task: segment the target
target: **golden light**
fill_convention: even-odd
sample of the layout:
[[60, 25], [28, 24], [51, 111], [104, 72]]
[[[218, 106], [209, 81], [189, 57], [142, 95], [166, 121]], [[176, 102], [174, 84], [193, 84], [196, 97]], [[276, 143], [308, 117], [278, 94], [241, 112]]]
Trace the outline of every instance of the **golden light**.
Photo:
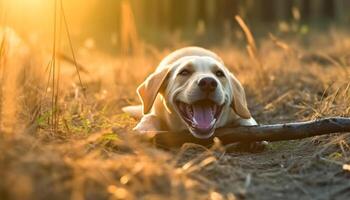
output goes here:
[[55, 8], [56, 8], [57, 16], [60, 16], [61, 12], [60, 5], [62, 3], [66, 17], [69, 22], [72, 29], [80, 29], [81, 26], [89, 20], [87, 20], [97, 0], [88, 0], [90, 1], [78, 0], [71, 1], [69, 0], [0, 0], [0, 21], [0, 25], [10, 26], [23, 35], [30, 32], [34, 32], [43, 33], [47, 36], [52, 31], [54, 15]]

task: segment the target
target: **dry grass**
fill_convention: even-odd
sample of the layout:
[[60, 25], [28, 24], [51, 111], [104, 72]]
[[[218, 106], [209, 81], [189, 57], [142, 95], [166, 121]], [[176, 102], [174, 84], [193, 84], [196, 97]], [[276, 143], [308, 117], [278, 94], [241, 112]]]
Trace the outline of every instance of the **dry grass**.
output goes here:
[[265, 75], [264, 69], [263, 68], [263, 64], [259, 55], [258, 51], [254, 37], [252, 33], [246, 24], [241, 17], [237, 15], [235, 18], [238, 24], [239, 24], [243, 31], [245, 35], [247, 41], [247, 45], [246, 48], [249, 56], [252, 60], [254, 63], [254, 64], [260, 71], [261, 76], [261, 80], [259, 81], [264, 81]]
[[[153, 47], [151, 52], [140, 53], [135, 56], [113, 57], [95, 49], [91, 50], [80, 47], [76, 56], [81, 64], [86, 66], [86, 73], [81, 74], [86, 88], [84, 95], [76, 70], [70, 63], [60, 62], [61, 71], [47, 84], [48, 73], [41, 69], [52, 55], [39, 53], [42, 47], [28, 47], [23, 41], [12, 47], [15, 54], [6, 53], [10, 44], [3, 45], [17, 36], [11, 34], [6, 37], [0, 34], [1, 111], [0, 158], [0, 199], [166, 199], [263, 199], [280, 198], [287, 194], [292, 199], [308, 198], [312, 199], [343, 198], [349, 195], [349, 173], [342, 165], [350, 162], [349, 134], [318, 137], [301, 141], [272, 143], [266, 152], [252, 154], [233, 152], [217, 143], [211, 149], [187, 144], [178, 150], [166, 151], [154, 148], [151, 144], [140, 141], [131, 130], [136, 121], [121, 112], [121, 107], [139, 102], [134, 89], [170, 50], [160, 51]], [[242, 82], [246, 89], [251, 110], [259, 122], [266, 123], [310, 119], [328, 116], [350, 116], [350, 63], [349, 59], [350, 41], [349, 35], [334, 31], [316, 38], [307, 50], [297, 38], [284, 41], [275, 37], [259, 40], [259, 48], [255, 47], [254, 55], [259, 55], [259, 62], [263, 64], [266, 79], [262, 86], [260, 76], [261, 70], [256, 67], [256, 60], [250, 59], [240, 47], [217, 47], [213, 48]], [[56, 113], [56, 122], [52, 123], [52, 113]], [[53, 79], [60, 87], [51, 84]], [[133, 28], [129, 27], [129, 31], [134, 32]]]

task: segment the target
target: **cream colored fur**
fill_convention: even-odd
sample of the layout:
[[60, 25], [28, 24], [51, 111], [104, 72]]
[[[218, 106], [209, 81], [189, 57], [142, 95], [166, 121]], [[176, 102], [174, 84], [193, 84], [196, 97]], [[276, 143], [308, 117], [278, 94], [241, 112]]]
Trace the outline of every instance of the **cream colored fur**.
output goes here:
[[[141, 119], [135, 128], [139, 133], [151, 131], [158, 132], [166, 131], [179, 132], [189, 128], [181, 118], [174, 102], [178, 100], [189, 104], [197, 99], [201, 98], [197, 88], [196, 81], [203, 77], [210, 77], [215, 79], [219, 83], [214, 95], [211, 97], [213, 101], [224, 105], [222, 113], [216, 124], [216, 128], [229, 125], [246, 126], [257, 125], [256, 121], [252, 118], [248, 109], [244, 90], [240, 83], [236, 78], [225, 66], [221, 58], [211, 51], [197, 47], [187, 47], [173, 52], [164, 58], [153, 73], [139, 86], [138, 93], [142, 102], [142, 106], [130, 106], [123, 108], [123, 111], [128, 113], [133, 116]], [[186, 67], [190, 67], [195, 72], [185, 80], [178, 77], [178, 72]], [[226, 78], [219, 78], [214, 75], [213, 70], [222, 70]]]

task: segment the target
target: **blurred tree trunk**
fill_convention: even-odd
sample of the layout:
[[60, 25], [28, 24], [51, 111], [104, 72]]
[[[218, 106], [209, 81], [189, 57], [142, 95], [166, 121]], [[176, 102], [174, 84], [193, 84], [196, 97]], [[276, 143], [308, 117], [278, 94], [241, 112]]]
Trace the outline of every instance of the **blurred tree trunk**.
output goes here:
[[217, 5], [216, 7], [217, 3], [216, 0], [207, 0], [205, 1], [206, 7], [206, 18], [207, 26], [208, 30], [212, 30], [216, 28], [214, 28], [215, 20], [215, 16], [217, 12]]
[[206, 16], [206, 4], [201, 1], [202, 2], [198, 3], [198, 20], [201, 20], [205, 22]]
[[346, 0], [334, 0], [335, 2], [335, 10], [336, 16], [335, 16], [338, 21], [343, 22], [343, 21], [346, 17], [345, 15], [346, 13], [344, 9], [345, 3]]
[[216, 16], [216, 23], [220, 25], [221, 26], [223, 26], [224, 23], [228, 22], [231, 24], [233, 24], [234, 20], [234, 16], [238, 14], [238, 4], [237, 0], [220, 0], [216, 1], [218, 2], [216, 6], [217, 11]]
[[301, 11], [301, 18], [307, 21], [309, 21], [311, 17], [311, 0], [304, 0], [303, 2], [302, 0]]
[[[342, 22], [348, 22], [350, 14], [347, 10], [350, 6], [350, 0], [289, 0], [285, 1], [279, 0], [137, 0], [129, 0], [133, 2], [137, 23], [147, 30], [161, 30], [168, 31], [181, 30], [192, 31], [199, 27], [207, 32], [213, 31], [220, 34], [223, 29], [225, 23], [226, 25], [234, 23], [233, 17], [237, 14], [244, 18], [253, 22], [275, 22], [280, 20], [287, 21], [292, 19], [292, 10], [293, 6], [299, 9], [302, 21], [303, 20], [325, 24], [324, 19], [336, 20]], [[202, 22], [200, 27], [197, 22]], [[114, 5], [118, 4], [114, 2]]]
[[156, 29], [160, 27], [157, 25], [159, 25], [158, 21], [159, 17], [159, 5], [158, 0], [147, 0], [147, 1], [150, 6], [150, 10], [149, 8], [148, 13], [150, 16], [151, 21], [150, 22], [150, 26], [152, 29]]
[[198, 0], [191, 0], [186, 4], [188, 4], [187, 7], [186, 12], [188, 17], [185, 23], [188, 30], [194, 30], [196, 25], [197, 25], [198, 19], [197, 21], [198, 9]]
[[[262, 3], [261, 7], [263, 15], [262, 17], [264, 21], [268, 22], [272, 22], [276, 17], [276, 1], [274, 0], [265, 0]], [[278, 1], [280, 0], [276, 0]]]
[[171, 30], [174, 30], [185, 27], [184, 26], [184, 24], [187, 18], [185, 9], [187, 0], [177, 0], [175, 1], [171, 1], [171, 9], [170, 7], [171, 13]]
[[169, 30], [170, 26], [170, 12], [171, 6], [170, 8], [171, 3], [171, 0], [164, 0], [160, 1], [162, 2], [160, 14], [159, 18], [160, 22], [161, 29], [165, 30]]
[[283, 20], [287, 20], [291, 18], [291, 10], [293, 6], [293, 1], [282, 1], [278, 0], [274, 3], [276, 4], [275, 7], [276, 13], [275, 15], [276, 19], [274, 20], [278, 21]]
[[338, 21], [342, 23], [346, 23], [349, 22], [350, 18], [350, 12], [348, 10], [350, 7], [350, 1], [348, 0], [335, 0], [334, 5], [335, 9], [334, 7], [335, 16]]
[[323, 9], [324, 17], [328, 18], [329, 19], [333, 19], [335, 16], [335, 4], [334, 6], [335, 1], [331, 0], [324, 0], [323, 5]]
[[228, 31], [227, 29], [232, 26], [232, 25], [234, 21], [234, 16], [238, 14], [237, 4], [237, 0], [217, 0], [216, 3], [216, 12], [214, 17], [214, 21], [216, 32], [219, 34], [223, 33], [223, 32], [225, 28], [227, 32]]
[[136, 21], [136, 23], [138, 26], [143, 28], [142, 25], [144, 25], [145, 21], [145, 19], [144, 14], [145, 16], [144, 9], [144, 1], [135, 0], [131, 0], [130, 2], [133, 10]]
[[314, 22], [315, 22], [322, 17], [322, 7], [323, 1], [319, 0], [311, 0], [310, 3], [310, 19]]

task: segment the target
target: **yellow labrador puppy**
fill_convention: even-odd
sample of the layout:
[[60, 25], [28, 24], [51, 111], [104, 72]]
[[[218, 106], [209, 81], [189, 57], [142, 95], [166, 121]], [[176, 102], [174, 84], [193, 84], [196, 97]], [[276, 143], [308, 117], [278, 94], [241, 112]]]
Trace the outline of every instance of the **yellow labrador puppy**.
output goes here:
[[139, 132], [151, 132], [171, 131], [176, 132], [188, 130], [197, 138], [208, 138], [212, 136], [216, 128], [234, 124], [238, 126], [251, 126], [257, 124], [251, 115], [248, 109], [244, 90], [242, 86], [235, 76], [226, 68], [222, 60], [214, 53], [208, 50], [197, 47], [186, 47], [173, 52], [163, 59], [155, 71], [138, 87], [137, 92], [142, 102], [142, 106], [131, 106], [123, 108], [124, 111], [136, 117], [142, 117], [135, 129]]

